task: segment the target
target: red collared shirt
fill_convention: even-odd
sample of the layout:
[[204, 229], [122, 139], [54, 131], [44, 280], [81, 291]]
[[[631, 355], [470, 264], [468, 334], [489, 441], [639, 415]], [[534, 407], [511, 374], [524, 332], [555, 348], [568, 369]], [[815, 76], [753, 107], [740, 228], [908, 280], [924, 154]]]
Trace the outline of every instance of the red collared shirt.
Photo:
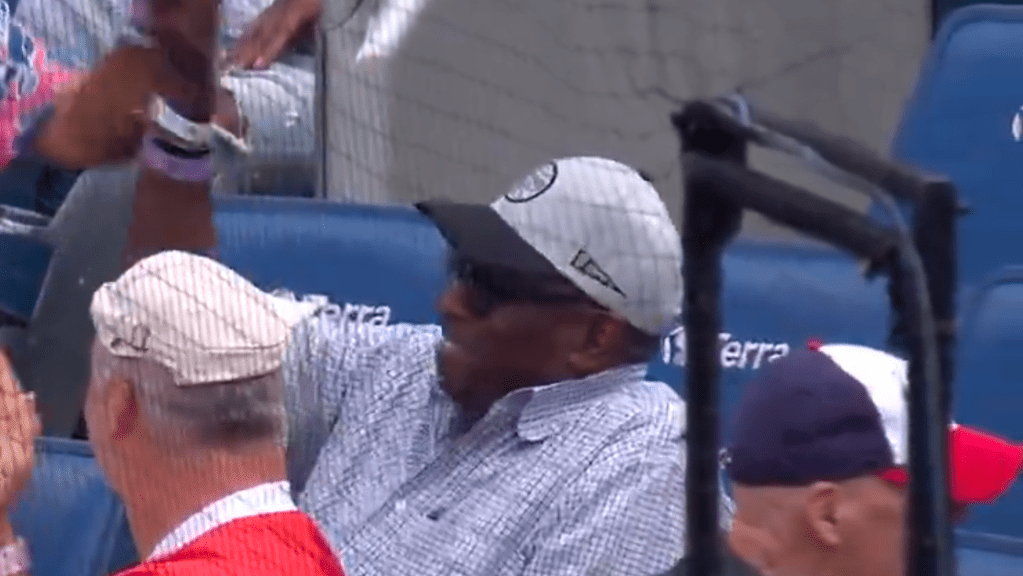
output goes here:
[[136, 566], [121, 572], [116, 576], [262, 576], [266, 575], [311, 576], [345, 576], [338, 557], [310, 518], [296, 509], [289, 496], [289, 487], [285, 481], [260, 485], [231, 495], [210, 505], [188, 519], [159, 542], [148, 559]]

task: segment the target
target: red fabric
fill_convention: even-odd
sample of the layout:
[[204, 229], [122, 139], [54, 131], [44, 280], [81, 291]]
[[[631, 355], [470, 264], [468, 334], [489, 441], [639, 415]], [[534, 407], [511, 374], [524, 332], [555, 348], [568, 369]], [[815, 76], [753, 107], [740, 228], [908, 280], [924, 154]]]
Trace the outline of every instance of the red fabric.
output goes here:
[[[24, 129], [22, 118], [27, 114], [51, 102], [61, 88], [84, 76], [84, 71], [70, 68], [48, 58], [44, 42], [39, 38], [33, 38], [35, 49], [29, 56], [28, 71], [38, 77], [32, 93], [22, 93], [15, 82], [10, 82], [6, 87], [5, 95], [0, 99], [0, 169], [4, 168], [17, 154], [14, 146], [15, 140]], [[7, 62], [7, 50], [0, 46], [0, 61]]]
[[232, 521], [211, 530], [176, 552], [147, 561], [119, 573], [115, 576], [268, 576], [272, 575], [303, 576], [344, 576], [344, 572], [326, 540], [312, 521], [301, 512], [282, 512], [254, 516]]
[[[962, 426], [955, 426], [949, 430], [949, 479], [952, 500], [962, 504], [991, 503], [1012, 486], [1023, 467], [1023, 450], [1020, 446], [979, 430]], [[908, 482], [908, 475], [905, 469], [897, 468], [881, 472], [881, 478], [904, 487]]]

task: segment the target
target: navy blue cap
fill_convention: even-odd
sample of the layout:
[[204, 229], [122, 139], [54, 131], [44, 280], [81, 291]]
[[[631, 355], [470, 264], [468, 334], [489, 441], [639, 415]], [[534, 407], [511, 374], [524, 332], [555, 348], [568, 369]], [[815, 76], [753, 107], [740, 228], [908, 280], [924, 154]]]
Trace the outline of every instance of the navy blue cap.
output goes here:
[[746, 388], [740, 400], [735, 420], [734, 441], [730, 449], [727, 469], [732, 480], [740, 484], [754, 486], [780, 485], [789, 486], [805, 485], [817, 481], [849, 479], [882, 471], [896, 465], [892, 448], [886, 436], [881, 414], [866, 387], [842, 367], [829, 355], [815, 349], [797, 350], [765, 367]]
[[[848, 344], [822, 345], [818, 343], [770, 363], [745, 390], [736, 414], [735, 437], [727, 467], [733, 482], [749, 486], [797, 486], [819, 481], [839, 481], [873, 474], [892, 484], [905, 487], [908, 482], [908, 369], [905, 361], [880, 350]], [[951, 497], [959, 503], [991, 502], [1011, 487], [1023, 466], [1023, 448], [1013, 442], [973, 428], [950, 422], [948, 441]]]

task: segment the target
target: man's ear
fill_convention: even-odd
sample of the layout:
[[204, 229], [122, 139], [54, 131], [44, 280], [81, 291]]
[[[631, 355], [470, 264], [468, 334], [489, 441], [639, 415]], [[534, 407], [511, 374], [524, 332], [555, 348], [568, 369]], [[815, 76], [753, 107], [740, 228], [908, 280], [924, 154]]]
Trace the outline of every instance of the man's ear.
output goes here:
[[621, 352], [628, 345], [628, 329], [622, 320], [603, 313], [586, 311], [580, 320], [585, 328], [580, 334], [582, 340], [576, 351], [570, 358], [577, 371], [587, 374], [605, 370], [621, 362]]
[[138, 400], [133, 387], [126, 379], [118, 377], [111, 380], [106, 384], [103, 399], [104, 407], [110, 422], [111, 439], [122, 440], [140, 431], [141, 423], [139, 412]]
[[816, 482], [810, 486], [807, 491], [804, 506], [804, 513], [808, 530], [811, 536], [825, 546], [836, 546], [842, 543], [842, 533], [840, 524], [842, 517], [843, 493], [835, 483], [829, 482]]

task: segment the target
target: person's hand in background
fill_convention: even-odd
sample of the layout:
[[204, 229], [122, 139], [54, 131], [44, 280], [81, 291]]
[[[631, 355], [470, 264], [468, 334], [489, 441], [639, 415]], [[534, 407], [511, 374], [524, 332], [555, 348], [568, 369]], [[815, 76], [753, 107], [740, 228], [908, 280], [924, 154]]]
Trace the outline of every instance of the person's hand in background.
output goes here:
[[282, 53], [303, 38], [313, 33], [323, 10], [322, 0], [276, 0], [250, 23], [234, 47], [227, 55], [227, 65], [233, 67], [262, 70], [267, 68], [280, 57]]
[[41, 432], [41, 423], [37, 415], [34, 394], [23, 392], [17, 381], [12, 367], [5, 352], [0, 351], [0, 513], [9, 506], [31, 477], [34, 463], [34, 440]]

